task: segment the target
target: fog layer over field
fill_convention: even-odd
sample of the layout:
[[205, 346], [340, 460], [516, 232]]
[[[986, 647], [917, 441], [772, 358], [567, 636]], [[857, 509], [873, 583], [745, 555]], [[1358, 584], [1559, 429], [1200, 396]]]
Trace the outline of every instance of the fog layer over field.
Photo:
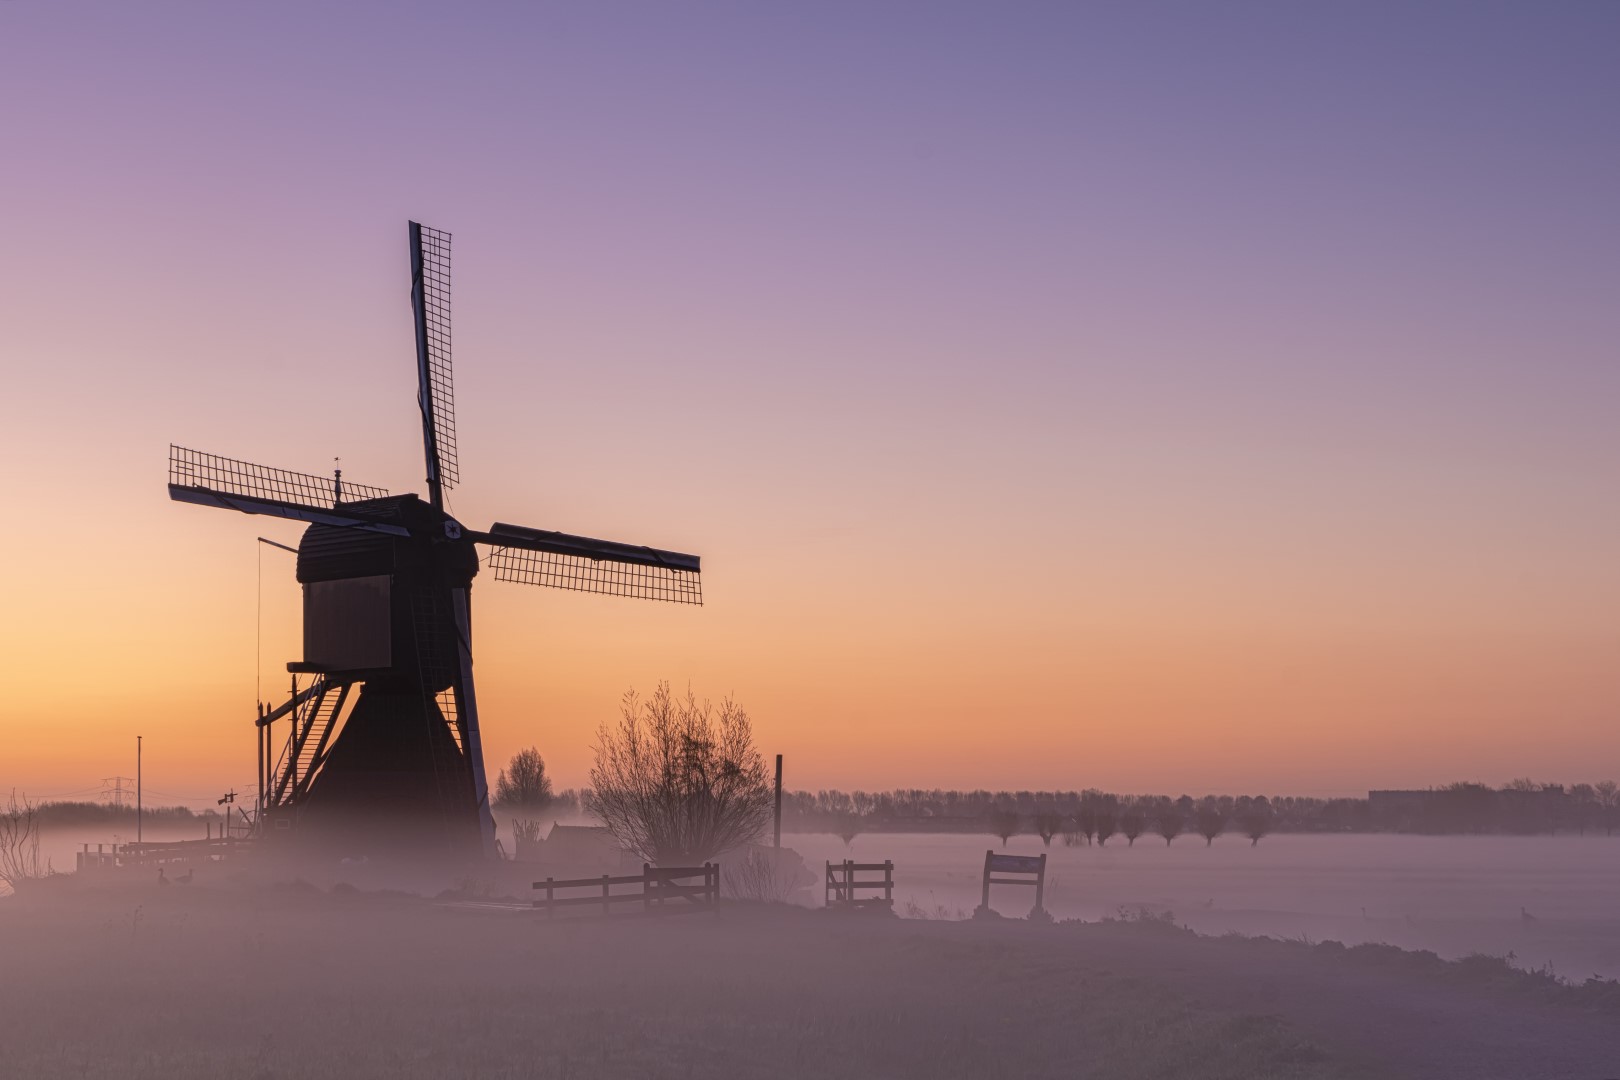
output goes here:
[[[1046, 908], [1056, 917], [1095, 920], [1128, 908], [1174, 913], [1176, 922], [1210, 935], [1226, 932], [1354, 943], [1383, 942], [1457, 958], [1474, 953], [1513, 957], [1519, 966], [1551, 969], [1572, 979], [1620, 977], [1620, 837], [1541, 836], [1273, 835], [1254, 846], [1238, 835], [1222, 836], [1209, 847], [1197, 836], [1181, 836], [1168, 848], [1159, 837], [1143, 836], [1132, 847], [1117, 837], [1105, 845], [1066, 847], [1059, 838], [1045, 848], [1035, 836], [1016, 836], [1006, 848], [994, 837], [973, 834], [859, 834], [849, 846], [826, 834], [789, 834], [784, 839], [818, 876], [825, 860], [894, 861], [898, 912], [964, 918], [978, 905], [985, 849], [1049, 856]], [[47, 831], [44, 847], [57, 869], [71, 868], [80, 843], [111, 840], [111, 836], [90, 828]], [[993, 897], [993, 906], [1010, 916], [1028, 913], [1029, 897], [1009, 889]], [[820, 905], [823, 891], [814, 885], [794, 897], [800, 904]], [[169, 830], [147, 830], [149, 840], [192, 839]]]
[[745, 903], [683, 916], [557, 917], [450, 896], [435, 900], [262, 877], [245, 864], [200, 866], [188, 885], [130, 877], [40, 882], [0, 904], [0, 1068], [4, 1077], [217, 1078], [664, 1077], [1097, 1077], [1111, 1080], [1400, 1077], [1593, 1076], [1612, 1053], [1616, 1002], [1606, 989], [1570, 991], [1493, 966], [1412, 965], [1410, 955], [1194, 935], [1159, 920], [1056, 924], [1009, 919], [950, 922]]
[[[1143, 836], [1131, 847], [1118, 836], [1105, 845], [1066, 847], [1059, 838], [1044, 848], [1036, 836], [1015, 836], [1007, 847], [991, 836], [875, 833], [857, 836], [849, 846], [826, 835], [793, 835], [786, 840], [818, 868], [823, 860], [895, 861], [898, 900], [940, 914], [970, 913], [978, 903], [985, 850], [1048, 855], [1047, 909], [1059, 918], [1097, 919], [1127, 907], [1173, 912], [1177, 921], [1203, 933], [1229, 932], [1354, 943], [1377, 941], [1459, 957], [1474, 953], [1515, 956], [1519, 964], [1537, 969], [1547, 964], [1571, 978], [1620, 977], [1620, 836], [1420, 836], [1381, 834], [1273, 835], [1254, 846], [1241, 836], [1222, 836], [1208, 847], [1200, 836], [1181, 836], [1168, 846], [1157, 836]], [[1007, 914], [1025, 914], [1030, 901], [1010, 890], [993, 898], [993, 905]]]

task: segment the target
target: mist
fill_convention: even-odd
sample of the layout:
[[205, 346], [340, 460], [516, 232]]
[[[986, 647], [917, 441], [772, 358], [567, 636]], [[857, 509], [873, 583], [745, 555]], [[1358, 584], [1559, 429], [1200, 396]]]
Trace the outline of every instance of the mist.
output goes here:
[[[46, 878], [0, 900], [0, 1039], [7, 1075], [35, 1077], [501, 1077], [868, 1076], [1325, 1077], [1590, 1075], [1613, 1055], [1613, 1011], [1620, 1003], [1620, 876], [1614, 840], [1601, 836], [1271, 835], [1255, 846], [1240, 836], [1083, 845], [958, 833], [784, 834], [781, 852], [766, 845], [721, 855], [719, 907], [656, 915], [634, 900], [606, 915], [592, 902], [549, 912], [531, 906], [545, 879], [587, 881], [575, 894], [595, 899], [600, 875], [640, 874], [640, 863], [590, 831], [589, 846], [542, 839], [523, 862], [228, 859]], [[892, 906], [844, 911], [824, 871], [845, 861], [893, 864]], [[990, 911], [979, 908], [986, 850], [1047, 858], [1042, 918], [1028, 890], [992, 885]], [[58, 830], [41, 849], [70, 866], [83, 830]], [[775, 870], [766, 881], [737, 872], [765, 855]]]

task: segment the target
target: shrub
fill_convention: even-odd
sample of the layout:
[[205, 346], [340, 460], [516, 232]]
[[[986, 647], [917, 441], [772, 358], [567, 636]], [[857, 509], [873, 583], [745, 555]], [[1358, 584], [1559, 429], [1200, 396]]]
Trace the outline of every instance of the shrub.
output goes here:
[[753, 743], [751, 721], [746, 712], [728, 697], [716, 712], [706, 701], [700, 705], [690, 690], [684, 699], [675, 699], [666, 681], [644, 702], [633, 689], [624, 696], [619, 724], [600, 727], [587, 804], [625, 848], [658, 865], [697, 864], [757, 838], [772, 818], [772, 789], [762, 757]]

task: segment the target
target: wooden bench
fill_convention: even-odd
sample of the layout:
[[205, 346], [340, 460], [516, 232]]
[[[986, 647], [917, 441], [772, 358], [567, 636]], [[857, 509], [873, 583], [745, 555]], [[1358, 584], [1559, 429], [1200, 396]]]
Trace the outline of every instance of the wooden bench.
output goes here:
[[1034, 886], [1035, 890], [1034, 911], [1044, 912], [1044, 875], [1046, 863], [1046, 854], [1035, 856], [1023, 856], [999, 854], [987, 849], [984, 867], [981, 906], [986, 912], [990, 911], [990, 885]]

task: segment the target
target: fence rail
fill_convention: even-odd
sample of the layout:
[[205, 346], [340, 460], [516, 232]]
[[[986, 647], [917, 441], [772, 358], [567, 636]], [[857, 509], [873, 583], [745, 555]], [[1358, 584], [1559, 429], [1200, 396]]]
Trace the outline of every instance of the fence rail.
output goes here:
[[[559, 908], [598, 906], [604, 916], [613, 914], [614, 905], [639, 904], [644, 914], [669, 914], [702, 911], [718, 911], [720, 880], [719, 864], [706, 863], [697, 867], [656, 868], [644, 864], [643, 874], [557, 880], [550, 877], [533, 883], [533, 889], [545, 895], [532, 900], [533, 906], [552, 917]], [[574, 892], [585, 889], [594, 890], [592, 895], [559, 895], [562, 891]], [[640, 886], [639, 891], [613, 891], [616, 886]], [[682, 884], [685, 880], [701, 878], [700, 884]]]
[[222, 861], [251, 847], [252, 841], [238, 837], [159, 842], [135, 842], [106, 845], [98, 844], [93, 852], [88, 843], [83, 843], [81, 851], [75, 853], [76, 869], [93, 871], [135, 868], [149, 869], [167, 865], [181, 865]]
[[[826, 862], [824, 902], [828, 907], [893, 907], [893, 861], [878, 863], [856, 863], [846, 860], [841, 863]], [[882, 879], [860, 879], [856, 874], [882, 872]], [[875, 892], [879, 890], [884, 894], [880, 897], [875, 895], [863, 897], [859, 894], [864, 891]]]

